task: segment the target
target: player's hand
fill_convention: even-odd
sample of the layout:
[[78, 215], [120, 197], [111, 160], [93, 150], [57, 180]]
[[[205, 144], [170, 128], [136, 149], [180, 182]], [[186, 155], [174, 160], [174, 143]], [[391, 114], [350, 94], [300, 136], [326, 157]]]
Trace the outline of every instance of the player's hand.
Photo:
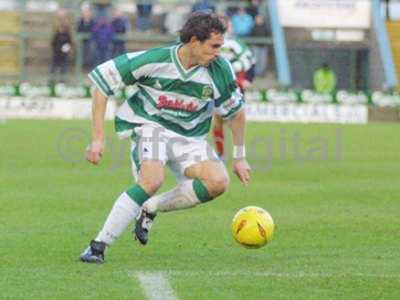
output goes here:
[[91, 163], [97, 165], [100, 161], [103, 153], [104, 147], [104, 142], [102, 141], [92, 141], [88, 146], [86, 149], [86, 153], [85, 154], [86, 160], [87, 160]]
[[248, 184], [250, 180], [250, 173], [251, 169], [249, 164], [248, 163], [245, 159], [234, 159], [233, 165], [233, 169], [234, 173], [238, 176], [239, 180], [245, 185], [249, 185]]

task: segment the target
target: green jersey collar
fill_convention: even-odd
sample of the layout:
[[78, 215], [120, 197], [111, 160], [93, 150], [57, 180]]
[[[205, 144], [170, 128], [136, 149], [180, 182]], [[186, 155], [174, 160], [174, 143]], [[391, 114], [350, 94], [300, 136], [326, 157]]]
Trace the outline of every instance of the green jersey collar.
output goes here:
[[199, 70], [200, 66], [201, 65], [198, 65], [194, 66], [187, 70], [184, 68], [179, 59], [178, 54], [178, 49], [184, 44], [178, 44], [178, 45], [172, 48], [171, 47], [171, 52], [172, 60], [176, 67], [183, 81], [187, 81], [189, 79]]

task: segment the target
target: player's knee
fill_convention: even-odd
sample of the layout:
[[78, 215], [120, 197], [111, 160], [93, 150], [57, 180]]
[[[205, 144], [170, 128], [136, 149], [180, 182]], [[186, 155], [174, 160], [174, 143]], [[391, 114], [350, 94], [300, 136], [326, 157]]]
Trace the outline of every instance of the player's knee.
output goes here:
[[229, 185], [229, 177], [225, 174], [217, 174], [212, 176], [208, 179], [206, 183], [208, 190], [209, 193], [213, 198], [218, 196], [224, 193], [228, 187]]
[[141, 164], [138, 183], [150, 196], [154, 195], [164, 182], [164, 166], [160, 161], [146, 160]]
[[164, 181], [164, 180], [163, 176], [151, 176], [153, 177], [148, 177], [140, 178], [139, 181], [140, 186], [150, 195], [154, 195], [162, 185]]

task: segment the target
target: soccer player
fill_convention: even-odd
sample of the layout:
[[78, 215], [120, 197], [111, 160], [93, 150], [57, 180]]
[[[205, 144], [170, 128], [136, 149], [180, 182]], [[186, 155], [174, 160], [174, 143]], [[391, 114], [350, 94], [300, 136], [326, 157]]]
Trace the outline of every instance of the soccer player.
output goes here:
[[229, 61], [231, 64], [235, 73], [237, 83], [242, 92], [248, 87], [249, 83], [249, 79], [246, 73], [253, 67], [255, 63], [255, 59], [253, 54], [249, 47], [245, 43], [234, 38], [229, 36], [225, 37], [223, 46], [221, 48], [221, 56]]
[[[251, 69], [255, 62], [253, 54], [246, 44], [231, 37], [226, 37], [223, 45], [221, 49], [221, 56], [227, 59], [231, 64], [235, 73], [236, 77], [236, 81], [242, 93], [249, 86], [250, 82], [247, 77], [247, 72]], [[218, 114], [214, 114], [213, 127], [212, 132], [216, 151], [219, 157], [222, 159], [224, 158], [224, 133], [223, 120]], [[229, 20], [225, 20], [229, 28], [230, 25]]]
[[[180, 31], [180, 44], [125, 54], [98, 66], [88, 75], [96, 85], [93, 98], [92, 141], [86, 151], [86, 159], [93, 164], [99, 164], [104, 148], [104, 116], [108, 97], [124, 86], [135, 85], [137, 92], [121, 105], [115, 118], [116, 131], [122, 137], [128, 137], [132, 139], [131, 157], [133, 174], [137, 184], [128, 188], [118, 197], [101, 230], [80, 257], [82, 261], [92, 263], [103, 263], [106, 246], [111, 246], [132, 221], [136, 219], [133, 233], [136, 239], [143, 245], [147, 243], [150, 228], [157, 212], [165, 212], [192, 207], [216, 198], [227, 189], [229, 180], [225, 167], [205, 140], [210, 128], [213, 112], [230, 121], [234, 143], [233, 152], [233, 170], [243, 184], [247, 185], [250, 179], [250, 168], [245, 158], [244, 132], [245, 128], [245, 119], [242, 94], [236, 85], [235, 76], [230, 63], [219, 55], [220, 49], [224, 42], [225, 27], [216, 15], [207, 13], [194, 13]], [[177, 180], [177, 186], [171, 190], [158, 195], [156, 193], [164, 181], [164, 170], [167, 165], [172, 170]]]

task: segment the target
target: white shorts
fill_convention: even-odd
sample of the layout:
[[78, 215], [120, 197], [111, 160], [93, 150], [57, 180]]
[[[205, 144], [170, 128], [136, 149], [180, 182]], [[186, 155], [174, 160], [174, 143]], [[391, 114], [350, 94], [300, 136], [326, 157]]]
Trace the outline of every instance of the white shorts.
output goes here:
[[137, 181], [142, 161], [147, 160], [158, 160], [170, 168], [178, 182], [186, 180], [184, 173], [187, 168], [197, 163], [208, 160], [212, 160], [219, 161], [219, 158], [211, 146], [204, 139], [188, 138], [175, 133], [162, 127], [151, 124], [145, 124], [135, 129], [136, 136], [132, 139], [131, 155], [132, 171], [135, 181]]

